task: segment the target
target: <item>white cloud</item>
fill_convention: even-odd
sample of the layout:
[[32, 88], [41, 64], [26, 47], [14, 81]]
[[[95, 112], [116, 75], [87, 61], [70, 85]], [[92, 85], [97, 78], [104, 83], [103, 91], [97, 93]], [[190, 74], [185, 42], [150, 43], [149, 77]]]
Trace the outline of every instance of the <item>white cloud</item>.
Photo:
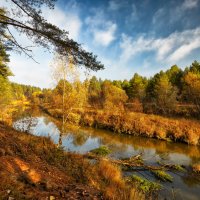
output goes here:
[[115, 38], [115, 33], [117, 26], [116, 24], [112, 24], [109, 26], [104, 30], [102, 30], [96, 29], [98, 30], [93, 30], [94, 36], [94, 41], [100, 45], [104, 46], [108, 46]]
[[156, 60], [159, 61], [163, 61], [171, 63], [174, 63], [178, 61], [191, 53], [194, 49], [199, 48], [200, 48], [200, 26], [199, 28], [188, 30], [186, 30], [182, 32], [177, 32], [173, 33], [167, 37], [165, 38], [146, 38], [143, 36], [138, 37], [140, 38], [133, 38], [124, 34], [122, 36], [122, 40], [120, 44], [121, 50], [122, 48], [122, 53], [120, 59], [120, 60], [124, 60], [128, 62], [131, 59], [137, 54], [138, 54], [149, 51], [154, 51], [156, 54]]
[[57, 25], [59, 28], [67, 30], [69, 33], [69, 37], [73, 39], [77, 40], [81, 29], [82, 23], [77, 13], [67, 11], [67, 12], [64, 11], [57, 7], [56, 6], [54, 10], [46, 9], [45, 10], [43, 13], [45, 13], [45, 18], [50, 22], [53, 24]]
[[192, 9], [196, 7], [197, 7], [198, 3], [198, 0], [184, 0], [183, 5], [182, 3], [182, 8], [183, 10]]
[[92, 32], [94, 43], [99, 45], [101, 46], [105, 46], [105, 47], [111, 44], [111, 42], [115, 40], [116, 38], [116, 36], [117, 24], [116, 24], [109, 20], [105, 19], [105, 16], [103, 11], [96, 11], [97, 15], [96, 13], [93, 17], [87, 17], [85, 21], [85, 22], [88, 26], [88, 29], [91, 34]]
[[174, 52], [170, 55], [169, 59], [172, 63], [177, 61], [183, 58], [189, 54], [191, 54], [189, 53], [195, 49], [200, 47], [200, 38], [197, 39], [181, 46]]

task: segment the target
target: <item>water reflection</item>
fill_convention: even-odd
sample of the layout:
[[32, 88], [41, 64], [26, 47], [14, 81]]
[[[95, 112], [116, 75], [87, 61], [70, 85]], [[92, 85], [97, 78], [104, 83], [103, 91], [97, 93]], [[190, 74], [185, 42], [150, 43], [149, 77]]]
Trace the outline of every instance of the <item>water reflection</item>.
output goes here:
[[88, 136], [83, 133], [85, 132], [81, 132], [74, 135], [73, 145], [74, 144], [76, 146], [81, 146], [85, 144], [88, 139]]
[[[34, 108], [33, 112], [29, 111], [27, 115], [23, 114], [18, 116], [18, 120], [13, 125], [14, 128], [21, 131], [28, 132], [35, 135], [50, 136], [55, 143], [59, 146], [63, 146], [66, 150], [82, 153], [85, 153], [100, 146], [105, 145], [109, 147], [112, 152], [110, 156], [114, 158], [126, 158], [138, 154], [140, 154], [147, 163], [155, 163], [159, 161], [164, 162], [178, 164], [189, 165], [200, 161], [200, 148], [196, 146], [191, 146], [178, 143], [173, 143], [146, 138], [129, 136], [130, 135], [122, 135], [107, 131], [90, 128], [65, 127], [62, 123], [43, 114]], [[182, 199], [183, 195], [185, 199], [192, 199], [197, 200], [200, 195], [200, 180], [193, 176], [173, 173], [172, 175], [174, 178], [174, 183], [165, 183], [165, 188], [168, 188], [168, 193], [162, 195], [168, 199], [169, 195], [169, 191], [171, 191], [173, 186], [176, 191], [176, 199]]]
[[61, 147], [62, 145], [62, 139], [63, 135], [62, 132], [60, 132], [59, 137], [58, 146]]
[[149, 162], [154, 162], [159, 160], [164, 161], [164, 160], [169, 161], [172, 163], [177, 163], [186, 165], [200, 161], [200, 148], [196, 146], [191, 146], [183, 144], [177, 143], [173, 143], [152, 139], [139, 137], [135, 137], [127, 135], [122, 135], [107, 131], [103, 130], [99, 130], [91, 128], [75, 128], [77, 127], [70, 128], [65, 125], [64, 127], [62, 123], [43, 114], [41, 116], [41, 112], [34, 109], [33, 112], [30, 111], [27, 113], [29, 116], [24, 115], [17, 120], [13, 125], [15, 129], [26, 132], [28, 132], [35, 135], [50, 136], [56, 144], [60, 146], [64, 146], [68, 150], [77, 152], [84, 153], [92, 149], [97, 148], [102, 145], [108, 146], [113, 152], [111, 156], [119, 158], [128, 157], [138, 154], [143, 155], [143, 159], [150, 160]]
[[194, 175], [195, 174], [184, 174], [186, 175], [182, 176], [182, 180], [188, 187], [192, 187], [200, 185], [200, 181], [199, 177]]
[[30, 133], [31, 131], [31, 129], [33, 129], [37, 126], [38, 120], [37, 118], [30, 117], [26, 117], [18, 121], [18, 123], [14, 123], [13, 127], [18, 130], [23, 131], [21, 132], [26, 132]]

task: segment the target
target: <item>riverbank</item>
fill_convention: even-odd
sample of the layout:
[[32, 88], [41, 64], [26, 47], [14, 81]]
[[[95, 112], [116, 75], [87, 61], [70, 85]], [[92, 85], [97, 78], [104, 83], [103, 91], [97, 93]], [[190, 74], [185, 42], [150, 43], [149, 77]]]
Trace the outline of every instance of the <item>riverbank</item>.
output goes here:
[[148, 137], [177, 142], [183, 142], [189, 144], [196, 145], [200, 145], [200, 125], [199, 121], [194, 120], [180, 119], [175, 119], [163, 117], [159, 116], [140, 113], [136, 113], [132, 112], [120, 114], [113, 114], [100, 111], [94, 111], [88, 112], [82, 115], [82, 123], [91, 126], [96, 126], [101, 128], [105, 128], [119, 133], [123, 133], [133, 135]]
[[[84, 111], [74, 111], [71, 116], [74, 116], [75, 119], [69, 119], [73, 123], [74, 121], [82, 125], [99, 128], [110, 130], [119, 133], [127, 134], [131, 135], [148, 137], [162, 140], [185, 143], [193, 145], [200, 145], [200, 121], [192, 119], [177, 118], [170, 118], [157, 115], [148, 114], [131, 112], [121, 113], [117, 113], [113, 114], [112, 112], [107, 112], [103, 110], [88, 110]], [[62, 114], [60, 110], [48, 109], [47, 107], [43, 108], [44, 111], [52, 116], [57, 118], [61, 118]]]
[[[176, 198], [181, 198], [182, 193], [194, 196], [194, 199], [198, 199], [200, 183], [196, 173], [191, 172], [192, 167], [195, 163], [195, 172], [197, 172], [199, 160], [199, 147], [195, 146], [156, 140], [143, 137], [138, 137], [130, 135], [116, 134], [110, 131], [86, 127], [74, 126], [68, 124], [64, 127], [61, 121], [47, 115], [36, 107], [34, 107], [23, 112], [16, 113], [12, 126], [17, 130], [21, 132], [25, 131], [27, 135], [31, 134], [37, 136], [43, 136], [36, 138], [50, 137], [54, 144], [62, 145], [64, 149], [70, 152], [76, 152], [83, 155], [76, 156], [90, 163], [90, 172], [83, 170], [79, 170], [80, 174], [77, 182], [80, 183], [80, 180], [91, 180], [82, 183], [86, 183], [100, 191], [102, 195], [111, 197], [115, 196], [119, 199], [118, 191], [129, 195], [131, 190], [135, 188], [139, 189], [139, 193], [150, 197], [152, 190], [159, 193], [159, 197], [166, 197], [173, 196], [172, 192], [167, 190], [168, 184], [154, 176], [156, 175], [152, 169], [163, 170], [162, 174], [171, 176], [170, 180], [173, 179], [173, 190], [177, 190]], [[58, 153], [52, 153], [51, 147], [45, 148], [45, 154], [44, 159], [49, 163], [48, 157], [55, 157], [56, 162], [50, 163], [54, 167], [56, 163], [60, 163], [59, 168], [63, 166], [63, 171], [67, 167], [69, 176], [75, 177], [72, 169], [70, 171], [71, 165], [65, 165], [65, 157], [63, 162], [59, 161], [64, 158], [60, 155], [61, 149], [56, 145], [53, 146], [60, 151], [52, 151]], [[184, 181], [184, 176], [193, 183], [192, 190], [188, 183]], [[73, 157], [77, 154], [68, 153], [67, 156], [72, 155], [73, 163], [80, 162]], [[33, 151], [37, 150], [38, 144], [34, 141]], [[103, 156], [108, 153], [107, 158], [97, 157], [99, 154]], [[42, 144], [46, 147], [46, 143], [39, 144], [42, 153]], [[96, 153], [97, 155], [92, 155], [88, 152]], [[121, 176], [120, 168], [124, 176]], [[185, 169], [183, 172], [178, 169]], [[32, 138], [27, 145], [33, 140]], [[81, 178], [86, 176], [86, 179]], [[135, 195], [139, 194], [136, 191]], [[157, 191], [161, 188], [163, 190]], [[127, 199], [123, 197], [120, 199]]]
[[105, 160], [92, 164], [81, 155], [66, 152], [56, 146], [49, 138], [34, 136], [29, 134], [16, 131], [0, 122], [0, 175], [1, 179], [0, 184], [0, 199], [7, 199], [11, 197], [15, 199], [93, 199], [129, 199], [130, 197], [132, 188], [128, 188], [123, 179], [119, 168]]

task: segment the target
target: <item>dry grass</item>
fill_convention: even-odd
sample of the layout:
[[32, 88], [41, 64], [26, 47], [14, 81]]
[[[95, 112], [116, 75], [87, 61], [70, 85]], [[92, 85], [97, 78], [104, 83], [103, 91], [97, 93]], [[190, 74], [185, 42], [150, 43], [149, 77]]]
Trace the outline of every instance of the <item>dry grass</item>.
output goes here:
[[[133, 112], [119, 113], [115, 113], [108, 111], [87, 109], [89, 110], [82, 111], [80, 123], [84, 125], [90, 126], [107, 129], [120, 133], [124, 133], [129, 134], [155, 138], [165, 140], [170, 140], [176, 142], [183, 142], [189, 144], [196, 145], [200, 145], [200, 122], [194, 119], [176, 118], [170, 118], [157, 115], [140, 113]], [[56, 114], [52, 116], [56, 116]]]
[[[70, 184], [74, 184], [72, 191], [74, 191], [77, 185], [88, 190], [87, 186], [90, 184], [90, 173], [94, 167], [80, 155], [65, 152], [61, 149], [58, 149], [54, 143], [48, 138], [34, 136], [24, 133], [18, 132], [0, 123], [0, 175], [1, 179], [0, 184], [0, 197], [3, 196], [6, 200], [8, 197], [6, 191], [11, 189], [12, 193], [11, 196], [17, 199], [36, 199], [38, 196], [45, 199], [49, 194], [53, 194], [60, 199], [66, 199], [59, 192], [63, 192], [66, 197], [71, 193], [64, 190]], [[101, 192], [93, 187], [89, 189], [90, 193], [97, 194]]]
[[130, 189], [126, 184], [123, 178], [122, 179], [121, 169], [117, 166], [109, 162], [109, 160], [105, 159], [101, 159], [97, 166], [96, 171], [98, 173], [99, 177], [101, 180], [101, 184], [100, 186], [103, 191], [104, 191], [105, 197], [106, 198], [115, 200], [126, 200], [130, 199]]
[[147, 114], [130, 112], [116, 115], [108, 113], [101, 111], [89, 111], [91, 112], [86, 112], [83, 116], [82, 122], [86, 125], [93, 126], [97, 126], [100, 128], [104, 128], [115, 131], [120, 133], [124, 133], [129, 134], [138, 135], [166, 140], [176, 141], [194, 145], [200, 145], [200, 124], [198, 120], [190, 120], [182, 118], [174, 119], [176, 118], [170, 118]]
[[[129, 200], [132, 189], [126, 183], [122, 176], [120, 168], [110, 163], [109, 160], [103, 159], [93, 165], [81, 155], [65, 152], [61, 149], [56, 147], [56, 145], [48, 138], [35, 136], [25, 133], [18, 132], [0, 123], [0, 175], [1, 179], [0, 186], [0, 196], [8, 198], [7, 190], [11, 190], [12, 192], [11, 196], [17, 199], [27, 199], [25, 198], [33, 199], [37, 197], [45, 198], [51, 194], [59, 199], [68, 199], [69, 195], [79, 195], [76, 188], [90, 194], [95, 199], [101, 199], [103, 195], [104, 199]], [[70, 187], [70, 191], [65, 188]]]
[[113, 184], [117, 187], [122, 188], [124, 188], [125, 184], [123, 180], [122, 181], [122, 177], [120, 169], [116, 166], [110, 163], [109, 160], [105, 159], [103, 159], [99, 162], [98, 167], [98, 171], [99, 175], [103, 177], [103, 179], [105, 179], [108, 184], [108, 185]]

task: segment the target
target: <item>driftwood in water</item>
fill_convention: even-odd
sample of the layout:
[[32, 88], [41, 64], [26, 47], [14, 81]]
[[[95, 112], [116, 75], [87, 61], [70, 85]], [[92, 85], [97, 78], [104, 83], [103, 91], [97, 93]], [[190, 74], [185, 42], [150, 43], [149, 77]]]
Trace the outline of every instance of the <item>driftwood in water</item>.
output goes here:
[[[141, 155], [136, 155], [138, 156], [134, 156], [128, 159], [109, 159], [109, 161], [114, 164], [118, 165], [128, 170], [135, 171], [141, 171], [150, 170], [148, 171], [157, 170], [167, 170], [176, 168], [173, 166], [175, 165], [170, 165], [168, 164], [164, 165], [160, 164], [159, 166], [148, 165], [144, 164], [143, 160], [141, 159]], [[103, 158], [92, 153], [89, 153], [84, 155], [85, 158], [98, 160], [103, 159], [107, 159], [109, 158]]]

